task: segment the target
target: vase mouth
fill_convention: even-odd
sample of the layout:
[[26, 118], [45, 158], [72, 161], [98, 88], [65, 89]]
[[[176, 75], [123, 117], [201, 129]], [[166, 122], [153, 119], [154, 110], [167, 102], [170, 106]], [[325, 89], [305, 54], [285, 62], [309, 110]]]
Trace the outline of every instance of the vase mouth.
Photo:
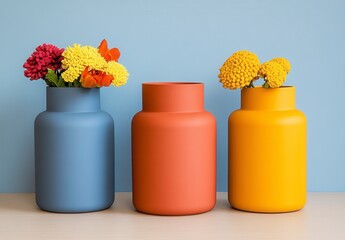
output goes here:
[[143, 111], [154, 112], [194, 112], [203, 111], [204, 107], [204, 84], [200, 82], [148, 82], [142, 84], [143, 96]]
[[98, 111], [100, 108], [100, 93], [99, 88], [90, 88], [92, 89], [77, 87], [46, 87], [46, 93], [47, 111], [56, 112], [89, 112]]
[[175, 86], [182, 85], [203, 85], [203, 83], [201, 82], [146, 82], [141, 85], [146, 86], [172, 86], [177, 85]]
[[261, 86], [256, 86], [253, 88], [244, 88], [241, 90], [248, 90], [261, 89], [271, 91], [284, 90], [285, 88], [285, 90], [289, 89], [293, 89], [296, 87], [294, 86], [282, 86], [275, 88], [265, 88]]
[[242, 89], [241, 94], [241, 109], [252, 110], [284, 110], [295, 109], [295, 96], [296, 88], [293, 86], [282, 86], [278, 88], [266, 88], [259, 86], [253, 88], [246, 88]]
[[78, 90], [78, 89], [84, 91], [96, 91], [101, 89], [97, 87], [93, 88], [76, 87], [73, 86], [69, 87], [56, 87], [46, 86], [47, 91], [49, 89], [49, 91], [51, 91], [50, 89], [63, 90], [69, 89]]

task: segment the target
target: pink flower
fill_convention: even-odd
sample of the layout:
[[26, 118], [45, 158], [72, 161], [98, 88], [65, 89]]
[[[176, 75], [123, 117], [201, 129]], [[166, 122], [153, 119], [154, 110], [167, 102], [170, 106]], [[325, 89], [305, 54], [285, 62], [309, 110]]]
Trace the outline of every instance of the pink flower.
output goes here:
[[41, 78], [44, 79], [47, 73], [47, 68], [51, 69], [55, 71], [61, 69], [61, 61], [63, 58], [61, 55], [64, 50], [57, 47], [51, 44], [44, 44], [37, 47], [36, 49], [23, 65], [26, 69], [23, 74], [31, 80], [37, 80]]

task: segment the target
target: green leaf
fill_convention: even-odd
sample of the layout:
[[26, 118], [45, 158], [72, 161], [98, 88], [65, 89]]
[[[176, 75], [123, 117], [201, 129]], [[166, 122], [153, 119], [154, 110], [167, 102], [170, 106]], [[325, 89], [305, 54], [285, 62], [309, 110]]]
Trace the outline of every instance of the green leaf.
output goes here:
[[56, 86], [60, 87], [64, 87], [65, 86], [65, 82], [62, 77], [61, 75], [58, 80], [58, 85]]
[[81, 85], [79, 81], [79, 79], [78, 79], [74, 81], [73, 84], [74, 87], [80, 87]]
[[47, 86], [52, 87], [50, 86], [54, 86], [53, 85], [50, 81], [45, 78], [44, 81], [46, 82]]
[[56, 73], [52, 69], [48, 69], [48, 71], [45, 77], [45, 78], [56, 86], [58, 87], [59, 86], [58, 84], [59, 80], [58, 82], [58, 77]]

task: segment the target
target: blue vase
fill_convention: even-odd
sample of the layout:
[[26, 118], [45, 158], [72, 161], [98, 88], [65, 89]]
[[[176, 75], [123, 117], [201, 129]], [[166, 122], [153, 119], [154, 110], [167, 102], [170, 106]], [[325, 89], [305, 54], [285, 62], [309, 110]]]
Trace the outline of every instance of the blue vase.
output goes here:
[[114, 125], [112, 117], [107, 113], [100, 110], [100, 91], [97, 87], [92, 89], [76, 88], [65, 88], [47, 87], [47, 110], [39, 114], [35, 121], [35, 159], [36, 203], [42, 209], [48, 211], [69, 213], [86, 212], [102, 210], [110, 207], [114, 200]]

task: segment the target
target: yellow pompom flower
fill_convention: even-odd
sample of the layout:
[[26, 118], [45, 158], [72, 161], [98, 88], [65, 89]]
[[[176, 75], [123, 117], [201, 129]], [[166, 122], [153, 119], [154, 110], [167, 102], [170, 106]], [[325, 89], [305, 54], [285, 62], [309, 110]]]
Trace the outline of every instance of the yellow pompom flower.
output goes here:
[[252, 83], [250, 82], [257, 80], [258, 76], [258, 71], [260, 67], [260, 62], [256, 54], [246, 50], [243, 50], [236, 52], [225, 61], [223, 65], [220, 69], [220, 72], [218, 76], [224, 88], [234, 89], [241, 88], [248, 86]]
[[128, 78], [129, 74], [126, 68], [121, 64], [117, 62], [113, 61], [109, 61], [106, 68], [105, 72], [110, 75], [114, 78], [112, 82], [113, 85], [118, 87], [123, 85], [127, 83]]
[[[265, 82], [264, 86], [268, 87], [275, 88], [282, 86], [282, 85], [286, 79], [287, 74], [285, 69], [279, 64], [276, 62], [270, 61], [261, 65], [259, 72], [260, 77], [264, 78]], [[268, 84], [268, 86], [265, 85]]]
[[269, 61], [271, 62], [275, 62], [279, 64], [283, 67], [286, 72], [287, 75], [290, 72], [291, 66], [290, 62], [285, 58], [275, 58]]
[[72, 82], [78, 78], [86, 67], [89, 67], [89, 70], [98, 70], [104, 72], [107, 68], [107, 64], [106, 60], [102, 57], [98, 51], [98, 49], [90, 46], [82, 46], [79, 44], [74, 44], [73, 46], [69, 46], [62, 54], [64, 58], [62, 61], [62, 66], [65, 70], [62, 74], [62, 78], [67, 82]]

